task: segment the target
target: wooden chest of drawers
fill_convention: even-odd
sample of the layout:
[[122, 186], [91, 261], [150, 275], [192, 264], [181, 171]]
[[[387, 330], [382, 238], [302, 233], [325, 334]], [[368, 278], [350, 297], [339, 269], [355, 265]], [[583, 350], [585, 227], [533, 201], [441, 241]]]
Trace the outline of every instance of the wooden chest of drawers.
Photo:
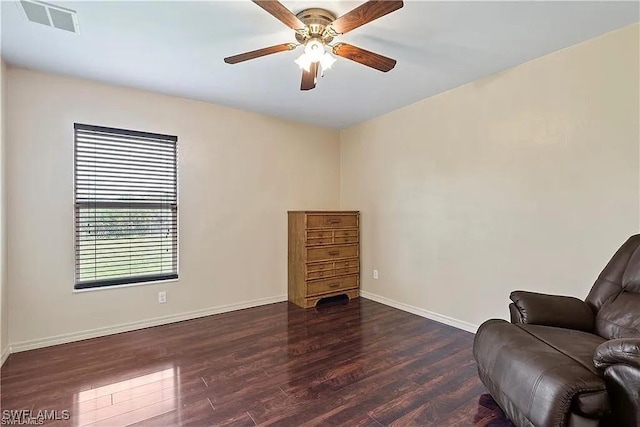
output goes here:
[[326, 297], [344, 294], [351, 299], [359, 296], [360, 267], [359, 256], [359, 211], [289, 211], [288, 216], [288, 300], [303, 308], [314, 307], [319, 300]]

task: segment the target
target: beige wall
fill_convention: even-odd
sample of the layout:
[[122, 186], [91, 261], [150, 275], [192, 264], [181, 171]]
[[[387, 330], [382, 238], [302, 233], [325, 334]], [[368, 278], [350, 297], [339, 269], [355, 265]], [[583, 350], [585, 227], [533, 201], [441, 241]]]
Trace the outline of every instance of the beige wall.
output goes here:
[[[209, 104], [9, 67], [8, 74], [8, 214], [9, 292], [12, 300], [9, 309], [9, 338], [14, 351], [77, 338], [82, 331], [93, 331], [124, 324], [186, 313], [248, 302], [263, 302], [285, 297], [287, 276], [287, 209], [336, 209], [339, 205], [339, 132], [295, 123]], [[178, 135], [179, 141], [179, 243], [180, 247], [179, 282], [72, 294], [74, 277], [73, 224], [73, 122]], [[158, 290], [168, 290], [166, 305], [157, 303]]]
[[7, 280], [6, 219], [6, 205], [5, 174], [6, 170], [5, 163], [6, 131], [6, 101], [7, 91], [6, 66], [0, 57], [0, 365], [8, 355], [8, 315]]
[[[475, 325], [490, 317], [507, 317], [508, 293], [515, 288], [585, 297], [594, 279], [622, 241], [639, 230], [639, 28], [636, 24], [428, 99], [341, 132], [341, 205], [346, 209], [362, 210], [362, 279], [364, 291], [428, 312], [445, 315]], [[379, 281], [370, 277], [373, 268], [379, 269]]]

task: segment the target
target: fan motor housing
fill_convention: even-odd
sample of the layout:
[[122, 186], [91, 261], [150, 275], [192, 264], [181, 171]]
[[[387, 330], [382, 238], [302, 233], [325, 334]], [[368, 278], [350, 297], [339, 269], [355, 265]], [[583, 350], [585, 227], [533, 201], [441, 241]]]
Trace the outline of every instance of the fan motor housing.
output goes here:
[[295, 15], [308, 27], [308, 32], [300, 33], [296, 33], [296, 39], [299, 43], [303, 44], [311, 38], [320, 38], [325, 44], [330, 42], [333, 40], [333, 36], [329, 34], [325, 34], [325, 30], [327, 26], [336, 20], [336, 16], [328, 10], [320, 8], [310, 8], [302, 11]]

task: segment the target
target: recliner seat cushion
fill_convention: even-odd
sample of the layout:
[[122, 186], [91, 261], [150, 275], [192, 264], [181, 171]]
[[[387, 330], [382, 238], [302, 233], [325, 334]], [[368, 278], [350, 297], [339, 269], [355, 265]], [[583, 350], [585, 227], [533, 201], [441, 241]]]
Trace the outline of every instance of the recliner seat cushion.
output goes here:
[[[601, 377], [600, 371], [598, 371], [593, 362], [593, 356], [598, 346], [607, 340], [599, 336], [593, 334], [575, 330], [537, 325], [519, 324], [514, 325], [524, 330], [551, 347], [569, 357], [590, 371], [595, 375]], [[603, 391], [595, 391], [590, 393], [579, 393], [574, 399], [572, 410], [581, 414], [588, 416], [603, 416], [609, 409], [609, 401], [607, 393]]]
[[607, 340], [597, 335], [581, 331], [547, 326], [524, 324], [518, 324], [513, 326], [520, 328], [562, 353], [579, 363], [596, 375], [602, 376], [593, 363], [593, 356], [598, 346]]
[[[522, 425], [532, 424], [539, 427], [565, 425], [572, 410], [577, 408], [581, 413], [595, 411], [595, 414], [584, 413], [596, 417], [609, 405], [604, 380], [596, 373], [584, 365], [584, 352], [597, 341], [589, 336], [589, 342], [583, 346], [576, 344], [559, 344], [562, 339], [562, 332], [553, 328], [549, 331], [544, 331], [541, 326], [529, 330], [502, 320], [492, 319], [481, 325], [474, 341], [474, 355], [478, 363], [479, 375], [492, 393], [494, 398], [512, 420], [521, 420]], [[566, 341], [571, 336], [580, 339], [586, 336], [577, 337], [574, 333], [590, 335], [576, 331], [567, 330]], [[584, 398], [582, 403], [580, 397], [584, 393]], [[528, 329], [534, 325], [525, 325]], [[549, 343], [545, 342], [540, 338], [546, 339]], [[540, 335], [539, 339], [534, 333]], [[564, 349], [565, 353], [558, 348]]]

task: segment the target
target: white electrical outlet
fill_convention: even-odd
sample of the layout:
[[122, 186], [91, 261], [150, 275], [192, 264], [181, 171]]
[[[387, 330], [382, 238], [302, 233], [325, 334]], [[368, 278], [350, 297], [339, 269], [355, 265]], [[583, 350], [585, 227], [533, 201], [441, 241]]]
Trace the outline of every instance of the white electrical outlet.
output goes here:
[[374, 268], [373, 273], [373, 279], [377, 279], [376, 280], [378, 279], [378, 270], [375, 270]]
[[166, 291], [162, 291], [158, 292], [158, 303], [166, 303], [167, 300]]

